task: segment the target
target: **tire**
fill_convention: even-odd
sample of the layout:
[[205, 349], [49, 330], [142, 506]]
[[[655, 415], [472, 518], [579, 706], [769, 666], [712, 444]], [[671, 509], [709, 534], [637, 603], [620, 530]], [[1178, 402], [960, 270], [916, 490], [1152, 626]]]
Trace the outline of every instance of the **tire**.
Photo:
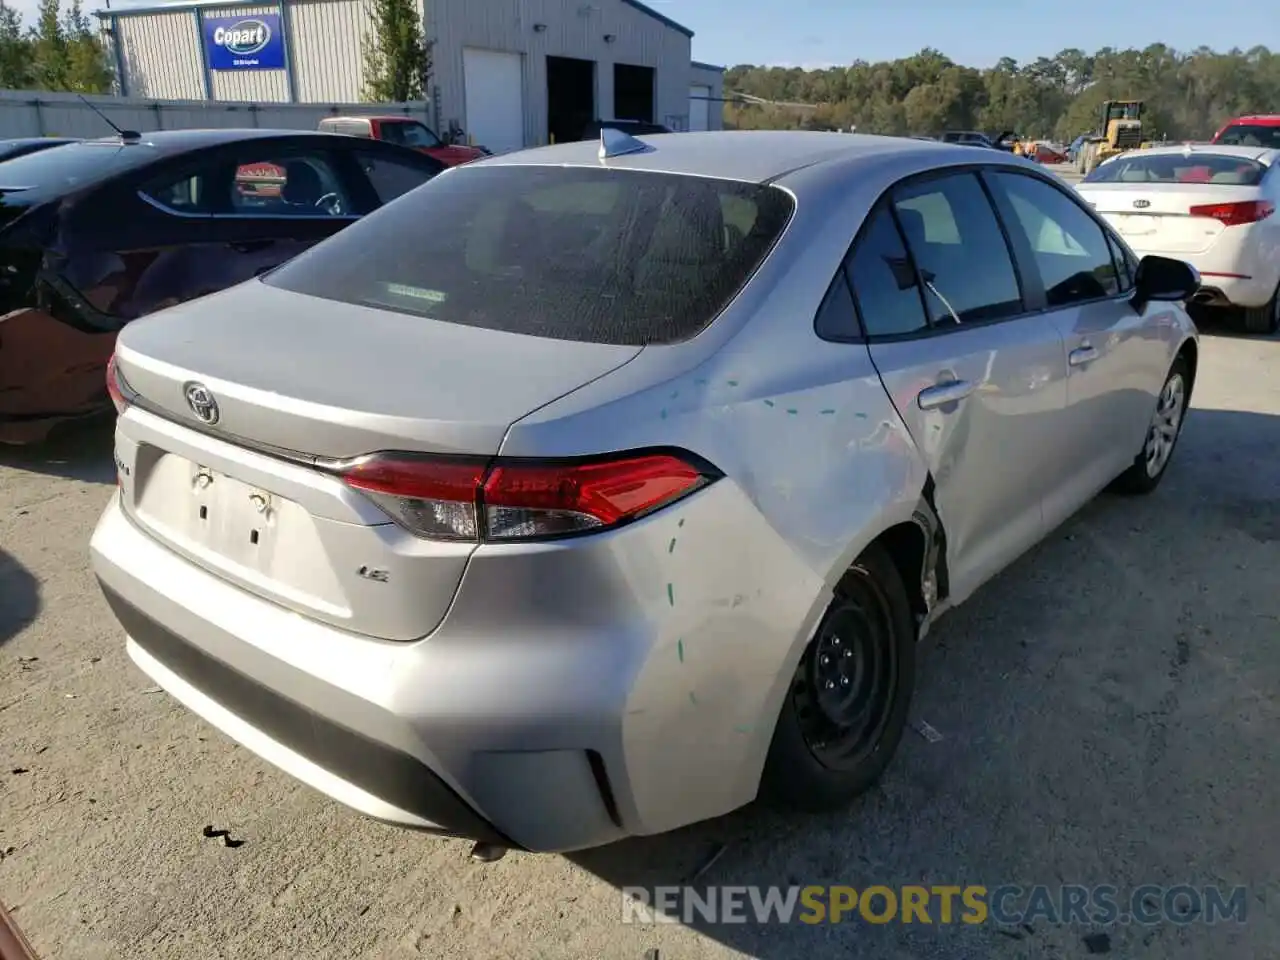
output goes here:
[[[915, 680], [917, 630], [906, 590], [894, 562], [882, 548], [874, 544], [863, 553], [841, 581], [829, 607], [795, 671], [775, 729], [761, 784], [760, 795], [765, 802], [788, 809], [814, 812], [842, 808], [877, 782], [894, 756], [906, 726]], [[857, 704], [861, 722], [849, 724], [854, 729], [830, 738], [839, 729], [830, 718], [843, 706], [846, 719]], [[842, 677], [850, 692], [842, 699], [838, 692]]]
[[[1190, 367], [1185, 357], [1179, 356], [1171, 367], [1161, 391], [1142, 447], [1132, 463], [1113, 485], [1113, 491], [1127, 495], [1147, 495], [1157, 488], [1171, 461], [1185, 421], [1191, 390]], [[1176, 422], [1169, 421], [1173, 410], [1166, 406], [1177, 396]]]
[[1262, 306], [1253, 308], [1243, 308], [1242, 313], [1243, 326], [1246, 332], [1251, 334], [1264, 335], [1274, 334], [1280, 330], [1280, 285], [1268, 303]]

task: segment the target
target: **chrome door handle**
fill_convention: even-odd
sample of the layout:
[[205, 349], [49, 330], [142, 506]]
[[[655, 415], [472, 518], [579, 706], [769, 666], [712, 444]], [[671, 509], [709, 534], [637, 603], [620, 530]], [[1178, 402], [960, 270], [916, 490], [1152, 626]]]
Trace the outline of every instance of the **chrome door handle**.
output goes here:
[[1098, 358], [1098, 350], [1090, 345], [1086, 345], [1069, 352], [1068, 361], [1071, 366], [1078, 366], [1092, 361]]
[[977, 388], [977, 384], [971, 381], [954, 380], [926, 388], [918, 394], [918, 404], [921, 409], [926, 410], [935, 409], [964, 399], [971, 395]]

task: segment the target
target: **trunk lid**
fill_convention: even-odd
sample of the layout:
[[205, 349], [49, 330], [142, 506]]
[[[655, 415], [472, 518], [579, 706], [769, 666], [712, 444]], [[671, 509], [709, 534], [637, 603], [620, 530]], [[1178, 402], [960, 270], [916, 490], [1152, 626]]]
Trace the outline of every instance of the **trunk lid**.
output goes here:
[[494, 454], [510, 423], [634, 358], [639, 347], [563, 341], [465, 326], [369, 307], [335, 302], [273, 287], [256, 280], [130, 323], [120, 335], [118, 362], [126, 381], [143, 397], [180, 422], [201, 425], [186, 400], [185, 385], [195, 380], [211, 390], [220, 409], [216, 433], [320, 457], [340, 459], [385, 449], [449, 453]]
[[1078, 191], [1120, 234], [1130, 245], [1148, 252], [1178, 254], [1200, 253], [1210, 248], [1227, 227], [1213, 218], [1190, 215], [1193, 206], [1245, 202], [1262, 198], [1258, 187], [1205, 183], [1147, 184], [1119, 183], [1078, 184]]
[[[352, 632], [405, 642], [431, 633], [449, 606], [474, 543], [427, 541], [405, 531], [370, 500], [314, 463], [388, 450], [494, 455], [511, 422], [630, 361], [642, 348], [559, 341], [472, 328], [310, 297], [253, 282], [134, 322], [122, 332], [116, 353], [119, 372], [139, 401], [120, 421], [116, 444], [125, 509], [141, 527], [187, 560], [268, 600]], [[202, 424], [186, 401], [186, 386], [202, 383], [220, 408], [216, 424]]]

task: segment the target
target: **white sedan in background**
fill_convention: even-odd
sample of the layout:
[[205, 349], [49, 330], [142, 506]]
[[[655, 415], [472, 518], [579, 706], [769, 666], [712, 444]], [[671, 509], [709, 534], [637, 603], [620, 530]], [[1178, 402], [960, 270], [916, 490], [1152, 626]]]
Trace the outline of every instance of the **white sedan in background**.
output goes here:
[[1199, 270], [1203, 284], [1194, 301], [1205, 306], [1242, 308], [1245, 329], [1256, 334], [1280, 331], [1280, 172], [1280, 150], [1239, 146], [1187, 146], [1146, 149], [1121, 155], [1099, 166], [1077, 186], [1079, 192], [1119, 233], [1139, 256], [1153, 254], [1185, 260]]

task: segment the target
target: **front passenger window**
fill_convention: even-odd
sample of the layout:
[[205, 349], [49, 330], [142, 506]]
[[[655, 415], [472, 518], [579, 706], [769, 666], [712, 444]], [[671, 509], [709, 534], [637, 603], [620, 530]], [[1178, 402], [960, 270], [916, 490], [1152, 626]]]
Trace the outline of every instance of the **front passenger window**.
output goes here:
[[1102, 227], [1076, 203], [1055, 187], [1030, 176], [1000, 172], [991, 174], [992, 180], [1008, 199], [1015, 221], [1009, 229], [1021, 228], [1030, 244], [1047, 296], [1048, 307], [1061, 307], [1119, 294], [1121, 287], [1111, 249]]
[[[871, 219], [846, 262], [846, 269], [863, 326], [868, 336], [890, 336], [914, 333], [928, 328], [914, 268], [907, 254], [901, 235], [887, 206], [882, 205], [871, 215]], [[825, 335], [820, 325], [818, 334]]]

